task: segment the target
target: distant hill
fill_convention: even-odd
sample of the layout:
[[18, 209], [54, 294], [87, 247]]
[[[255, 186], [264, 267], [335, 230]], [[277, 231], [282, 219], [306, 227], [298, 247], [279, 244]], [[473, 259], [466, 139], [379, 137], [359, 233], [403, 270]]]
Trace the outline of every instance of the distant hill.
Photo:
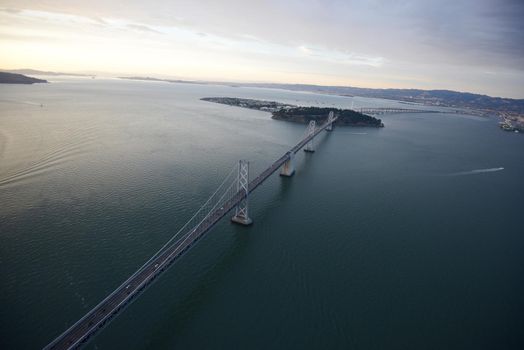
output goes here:
[[21, 74], [17, 74], [4, 72], [0, 72], [0, 83], [7, 84], [23, 84], [44, 83], [49, 83], [46, 80], [29, 77]]
[[438, 106], [466, 108], [491, 112], [517, 114], [524, 115], [524, 99], [513, 99], [509, 98], [493, 97], [485, 95], [447, 90], [394, 89], [378, 89], [351, 87], [331, 86], [324, 86], [301, 84], [274, 84], [257, 83], [253, 84], [238, 84], [242, 86], [274, 88], [296, 91], [303, 91], [328, 94], [332, 94], [344, 96], [356, 96], [387, 99], [427, 105]]
[[221, 82], [197, 81], [172, 80], [143, 77], [126, 77], [122, 79], [143, 80], [148, 80], [183, 83], [214, 84], [225, 85], [237, 87], [251, 87], [281, 89], [295, 91], [301, 91], [352, 97], [350, 96], [355, 96], [386, 99], [418, 104], [469, 109], [483, 115], [496, 114], [506, 117], [509, 116], [524, 116], [524, 99], [513, 99], [509, 98], [493, 97], [485, 95], [447, 90], [394, 89], [378, 89], [351, 87], [335, 86], [328, 86], [301, 84], [259, 83], [243, 83]]
[[187, 80], [167, 79], [165, 79], [150, 77], [131, 76], [129, 76], [131, 77], [117, 77], [120, 79], [132, 80], [147, 81], [163, 82], [176, 83], [199, 84], [211, 84], [208, 82], [191, 81]]
[[66, 73], [61, 72], [43, 71], [31, 69], [16, 69], [14, 70], [5, 70], [5, 72], [15, 73], [19, 74], [30, 75], [39, 75], [58, 76], [93, 76], [91, 75], [86, 74]]

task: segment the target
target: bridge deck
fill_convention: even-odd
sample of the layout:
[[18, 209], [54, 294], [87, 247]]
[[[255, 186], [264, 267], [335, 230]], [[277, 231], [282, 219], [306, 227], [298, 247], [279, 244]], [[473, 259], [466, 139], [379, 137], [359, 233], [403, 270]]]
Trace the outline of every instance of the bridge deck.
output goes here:
[[439, 113], [439, 111], [433, 110], [420, 109], [398, 108], [387, 107], [381, 108], [382, 107], [373, 108], [369, 107], [371, 108], [360, 108], [360, 113], [377, 115], [381, 114], [404, 113]]
[[[44, 349], [70, 349], [79, 347], [104, 326], [121, 311], [185, 252], [192, 246], [222, 218], [229, 212], [245, 197], [245, 193], [239, 192], [213, 212], [197, 226], [192, 228], [179, 239], [164, 249], [162, 253], [148, 263], [140, 270], [136, 272], [107, 297]], [[302, 140], [295, 146], [249, 183], [248, 188], [249, 192], [253, 191], [286, 162], [290, 157], [291, 152], [296, 153], [331, 123], [327, 121], [312, 134]]]

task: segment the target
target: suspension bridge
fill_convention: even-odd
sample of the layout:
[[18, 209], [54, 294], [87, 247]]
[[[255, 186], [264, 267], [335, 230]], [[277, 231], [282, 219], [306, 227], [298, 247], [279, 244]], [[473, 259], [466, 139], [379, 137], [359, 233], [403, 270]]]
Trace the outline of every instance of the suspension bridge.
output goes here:
[[179, 258], [204, 236], [217, 222], [235, 208], [235, 213], [231, 220], [236, 223], [243, 225], [249, 225], [253, 222], [249, 215], [249, 194], [259, 186], [270, 176], [279, 169], [282, 176], [292, 176], [295, 171], [295, 154], [303, 148], [307, 152], [314, 152], [314, 139], [322, 130], [332, 131], [334, 122], [339, 118], [330, 112], [325, 122], [317, 128], [316, 121], [310, 121], [303, 138], [292, 148], [278, 159], [251, 181], [249, 181], [249, 162], [242, 160], [229, 173], [217, 189], [211, 196], [184, 226], [161, 248], [145, 263], [116, 289], [78, 321], [43, 349], [76, 349], [84, 344], [134, 300]]

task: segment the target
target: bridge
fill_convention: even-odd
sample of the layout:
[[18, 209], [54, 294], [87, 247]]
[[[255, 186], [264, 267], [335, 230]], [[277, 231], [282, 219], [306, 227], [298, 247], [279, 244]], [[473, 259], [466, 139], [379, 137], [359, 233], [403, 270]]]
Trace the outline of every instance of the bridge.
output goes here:
[[193, 216], [173, 237], [144, 264], [109, 295], [79, 320], [43, 349], [76, 349], [83, 345], [134, 300], [179, 258], [193, 246], [221, 219], [235, 208], [235, 213], [231, 220], [236, 223], [243, 225], [249, 225], [253, 222], [249, 215], [249, 207], [248, 203], [249, 195], [270, 176], [279, 169], [282, 176], [292, 176], [295, 171], [295, 154], [302, 148], [307, 152], [314, 152], [314, 138], [323, 130], [332, 131], [334, 122], [339, 118], [331, 111], [325, 122], [317, 128], [315, 120], [310, 122], [302, 140], [273, 163], [253, 180], [249, 181], [249, 162], [242, 160], [229, 173], [217, 189], [198, 211]]
[[439, 113], [439, 111], [429, 110], [414, 109], [400, 108], [370, 108], [362, 107], [364, 108], [360, 108], [360, 113], [374, 115], [386, 114], [399, 113]]

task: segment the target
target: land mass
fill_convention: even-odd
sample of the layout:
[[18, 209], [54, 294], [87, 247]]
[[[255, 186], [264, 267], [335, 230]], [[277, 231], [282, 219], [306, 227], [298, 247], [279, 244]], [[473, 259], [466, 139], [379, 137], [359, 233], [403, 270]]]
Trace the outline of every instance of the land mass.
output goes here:
[[5, 84], [23, 84], [44, 83], [48, 83], [48, 81], [46, 80], [29, 77], [21, 74], [17, 74], [4, 72], [0, 72], [0, 83]]
[[133, 76], [129, 77], [117, 77], [120, 79], [133, 80], [148, 81], [163, 82], [176, 83], [197, 84], [209, 84], [209, 82], [190, 81], [188, 80], [167, 79], [163, 79], [151, 77], [144, 77]]
[[332, 111], [339, 117], [335, 123], [339, 125], [356, 126], [360, 126], [383, 127], [384, 125], [380, 119], [349, 109], [326, 108], [314, 107], [303, 107], [271, 101], [267, 101], [250, 99], [226, 97], [205, 97], [200, 100], [211, 102], [246, 108], [264, 111], [272, 113], [272, 118], [276, 120], [280, 120], [299, 123], [308, 123], [312, 120], [318, 123], [325, 121], [329, 113]]
[[317, 124], [325, 121], [329, 112], [333, 111], [338, 118], [335, 124], [349, 126], [359, 126], [384, 127], [384, 125], [380, 119], [349, 109], [343, 109], [320, 107], [297, 107], [293, 108], [281, 109], [272, 113], [272, 118], [277, 120], [292, 121], [290, 122], [308, 123], [313, 119]]
[[29, 75], [37, 75], [58, 76], [74, 76], [83, 77], [88, 76], [86, 77], [94, 76], [89, 74], [69, 73], [59, 72], [45, 71], [30, 69], [16, 69], [14, 70], [2, 70], [5, 72], [18, 74]]
[[447, 90], [394, 89], [381, 89], [363, 88], [347, 86], [329, 86], [302, 84], [256, 83], [213, 82], [205, 81], [169, 80], [156, 78], [128, 77], [124, 79], [149, 80], [183, 83], [214, 84], [224, 85], [236, 87], [251, 87], [281, 89], [293, 91], [301, 91], [351, 97], [355, 96], [388, 99], [397, 101], [401, 101], [408, 104], [421, 104], [425, 105], [458, 108], [464, 109], [469, 114], [484, 116], [497, 116], [505, 120], [510, 120], [524, 121], [524, 99], [517, 99], [497, 97], [493, 97], [485, 95]]
[[465, 109], [471, 114], [484, 116], [495, 115], [502, 117], [511, 117], [520, 116], [524, 117], [524, 99], [513, 99], [509, 98], [493, 97], [485, 95], [447, 90], [394, 89], [378, 89], [351, 87], [333, 86], [324, 86], [301, 84], [248, 84], [245, 86], [269, 88], [277, 88], [294, 91], [302, 91], [351, 97], [355, 96], [386, 99], [404, 102], [410, 104], [419, 104], [431, 106], [439, 106]]
[[287, 109], [296, 108], [297, 106], [295, 105], [279, 103], [280, 102], [269, 101], [250, 99], [239, 98], [223, 97], [205, 97], [200, 99], [204, 101], [218, 103], [233, 106], [258, 110], [270, 112], [274, 112], [278, 111], [282, 109]]

